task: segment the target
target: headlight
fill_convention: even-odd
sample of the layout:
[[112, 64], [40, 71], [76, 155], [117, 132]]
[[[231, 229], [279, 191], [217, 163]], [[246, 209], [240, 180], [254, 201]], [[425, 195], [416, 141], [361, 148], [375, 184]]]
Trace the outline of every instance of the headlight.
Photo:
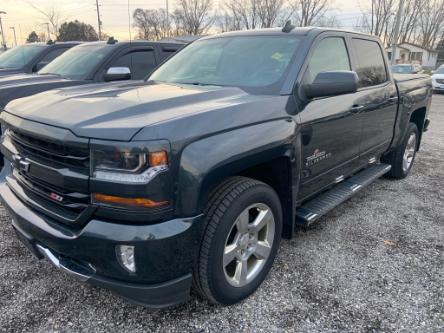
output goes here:
[[110, 181], [134, 183], [147, 183], [158, 174], [168, 169], [168, 156], [166, 150], [149, 149], [144, 147], [134, 146], [130, 144], [126, 146], [100, 145], [93, 144], [91, 150], [91, 173], [94, 178], [102, 180]]
[[118, 142], [91, 140], [90, 146], [91, 152], [91, 175], [90, 186], [92, 203], [99, 205], [134, 210], [166, 209], [171, 205], [172, 191], [172, 184], [169, 169], [168, 153], [170, 149], [169, 141], [164, 140], [145, 142]]

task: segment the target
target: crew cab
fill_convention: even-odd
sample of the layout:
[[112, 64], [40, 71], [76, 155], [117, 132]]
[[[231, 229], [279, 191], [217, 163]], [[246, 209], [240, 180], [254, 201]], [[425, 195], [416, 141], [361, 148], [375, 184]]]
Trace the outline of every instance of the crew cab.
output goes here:
[[46, 43], [35, 43], [27, 44], [10, 49], [0, 54], [0, 77], [10, 75], [21, 73], [25, 73], [29, 74], [37, 72], [53, 60], [72, 47], [79, 44], [81, 42], [59, 42], [55, 43], [50, 41]]
[[278, 251], [281, 237], [292, 238], [296, 225], [307, 226], [381, 176], [402, 179], [409, 174], [428, 123], [428, 111], [432, 95], [430, 78], [422, 75], [403, 76], [398, 83], [392, 76], [382, 44], [377, 38], [363, 34], [319, 28], [296, 28], [287, 23], [284, 28], [234, 32], [202, 38], [183, 49], [155, 70], [146, 81], [91, 88], [79, 87], [55, 90], [10, 102], [0, 116], [4, 131], [0, 147], [8, 162], [3, 172], [0, 196], [19, 238], [39, 258], [46, 258], [62, 270], [83, 281], [109, 289], [130, 300], [151, 307], [171, 306], [188, 300], [191, 287], [214, 304], [233, 304], [251, 295], [266, 277]]
[[36, 74], [24, 74], [0, 77], [0, 108], [4, 107], [7, 103], [15, 99], [31, 95], [48, 90], [57, 88], [87, 84], [108, 82], [122, 80], [142, 80], [160, 63], [186, 44], [182, 42], [157, 42], [140, 40], [129, 42], [119, 42], [111, 37], [107, 42], [101, 41], [80, 44], [57, 58]]

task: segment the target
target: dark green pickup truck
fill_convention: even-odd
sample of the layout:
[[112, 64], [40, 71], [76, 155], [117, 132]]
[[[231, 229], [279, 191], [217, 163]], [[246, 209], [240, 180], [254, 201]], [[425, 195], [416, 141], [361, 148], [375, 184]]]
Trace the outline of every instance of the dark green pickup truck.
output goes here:
[[392, 78], [382, 44], [377, 38], [361, 34], [317, 28], [294, 28], [288, 25], [284, 28], [228, 33], [200, 39], [182, 50], [158, 68], [146, 81], [81, 86], [50, 91], [10, 102], [1, 114], [3, 130], [1, 149], [7, 160], [3, 172], [0, 196], [19, 238], [39, 258], [45, 257], [56, 266], [81, 280], [107, 288], [133, 301], [152, 307], [171, 306], [187, 300], [192, 286], [202, 295], [214, 303], [233, 304], [252, 294], [266, 277], [278, 252], [281, 236], [291, 238], [297, 225], [307, 226], [384, 174], [397, 180], [408, 175], [423, 135], [429, 123], [427, 115], [431, 99], [431, 79], [422, 75], [405, 76], [398, 83]]

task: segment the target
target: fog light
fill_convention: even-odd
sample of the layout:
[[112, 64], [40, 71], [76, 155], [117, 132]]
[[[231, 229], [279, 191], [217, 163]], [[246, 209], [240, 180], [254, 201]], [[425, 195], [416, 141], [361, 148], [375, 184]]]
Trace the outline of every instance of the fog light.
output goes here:
[[131, 273], [135, 273], [136, 271], [135, 256], [135, 248], [134, 246], [124, 245], [118, 245], [116, 248], [117, 258], [119, 262], [122, 266], [124, 268]]

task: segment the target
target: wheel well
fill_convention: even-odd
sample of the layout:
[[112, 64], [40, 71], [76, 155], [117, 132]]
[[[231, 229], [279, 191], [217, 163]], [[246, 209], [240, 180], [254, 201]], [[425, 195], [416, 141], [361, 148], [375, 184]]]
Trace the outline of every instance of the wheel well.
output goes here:
[[410, 122], [415, 123], [418, 129], [419, 133], [419, 137], [417, 150], [419, 150], [420, 144], [421, 142], [424, 125], [426, 112], [426, 108], [422, 108], [415, 110], [412, 114], [410, 118]]
[[291, 163], [289, 157], [279, 157], [279, 158], [248, 168], [236, 174], [237, 175], [252, 178], [264, 182], [273, 188], [279, 196], [281, 202], [283, 213], [283, 234], [285, 238], [290, 238], [292, 234], [294, 225], [293, 199], [292, 194]]

